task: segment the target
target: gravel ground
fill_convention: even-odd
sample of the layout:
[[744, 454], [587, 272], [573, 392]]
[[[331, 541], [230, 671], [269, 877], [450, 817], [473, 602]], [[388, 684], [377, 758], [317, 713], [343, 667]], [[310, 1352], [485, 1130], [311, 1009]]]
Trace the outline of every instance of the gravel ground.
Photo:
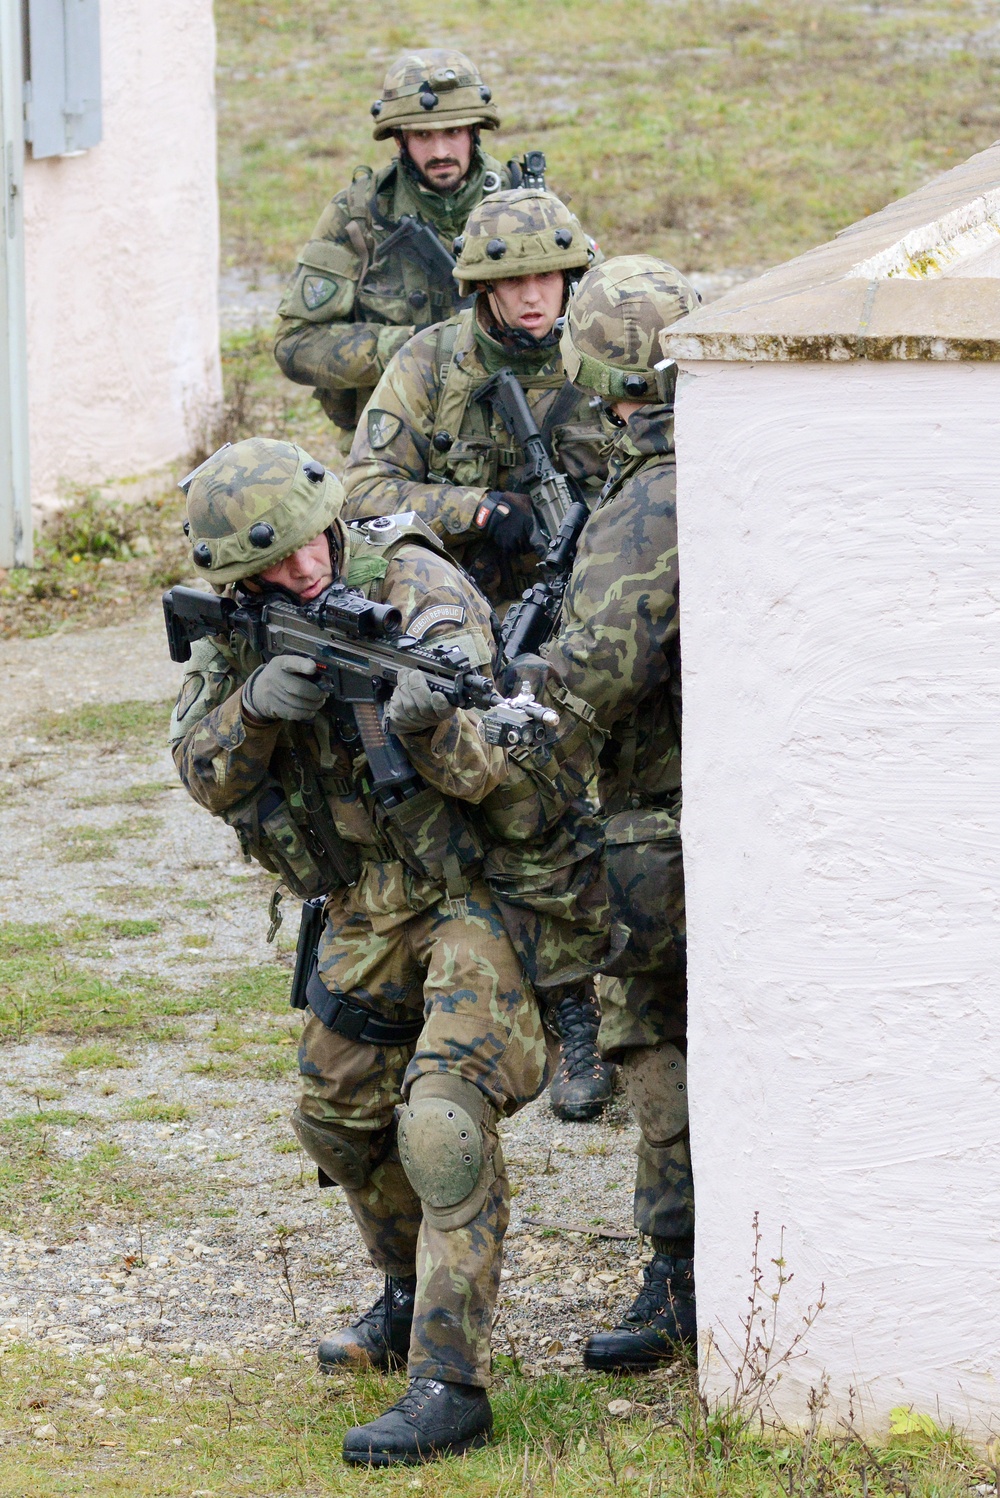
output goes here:
[[[103, 1140], [123, 1150], [123, 1169], [149, 1189], [144, 1217], [98, 1212], [80, 1228], [28, 1214], [21, 1234], [0, 1235], [0, 1338], [40, 1340], [70, 1348], [125, 1347], [224, 1355], [237, 1347], [311, 1346], [321, 1332], [366, 1307], [380, 1290], [339, 1192], [321, 1192], [285, 1121], [294, 1100], [297, 1015], [261, 1015], [265, 1043], [226, 1053], [212, 1008], [212, 990], [238, 970], [288, 960], [295, 938], [286, 921], [277, 952], [264, 941], [271, 879], [237, 859], [229, 830], [208, 817], [179, 790], [166, 748], [124, 749], [47, 737], [38, 716], [92, 702], [168, 699], [179, 672], [166, 658], [156, 611], [129, 625], [0, 644], [0, 685], [9, 708], [0, 736], [0, 920], [58, 925], [89, 916], [158, 919], [160, 930], [139, 940], [107, 938], [72, 958], [109, 978], [134, 971], [205, 992], [204, 1011], [186, 1018], [176, 1039], [113, 1038], [125, 1066], [87, 1071], [64, 1061], [78, 1038], [35, 1036], [5, 1046], [0, 1119], [31, 1112], [58, 1088], [58, 1115], [80, 1113], [81, 1122], [53, 1124], [45, 1144], [54, 1159], [78, 1159]], [[501, 1128], [514, 1196], [496, 1347], [531, 1369], [578, 1364], [578, 1342], [631, 1298], [640, 1260], [636, 1240], [554, 1232], [543, 1224], [575, 1223], [629, 1235], [634, 1134], [620, 1099], [596, 1125], [560, 1124], [542, 1098]], [[110, 850], [86, 862], [59, 862], [69, 826], [107, 830]], [[146, 788], [141, 836], [116, 835], [128, 787]], [[150, 1102], [187, 1110], [177, 1122], [148, 1122], [128, 1115]]]

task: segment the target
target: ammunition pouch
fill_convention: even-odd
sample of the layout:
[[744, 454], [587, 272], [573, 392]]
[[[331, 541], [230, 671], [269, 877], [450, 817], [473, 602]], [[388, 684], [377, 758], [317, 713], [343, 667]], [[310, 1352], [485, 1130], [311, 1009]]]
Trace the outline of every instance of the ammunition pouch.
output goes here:
[[470, 819], [465, 816], [458, 805], [432, 787], [424, 786], [415, 795], [403, 799], [394, 806], [376, 804], [376, 821], [378, 828], [404, 863], [420, 876], [445, 885], [449, 898], [457, 899], [467, 893], [469, 877], [480, 867], [484, 854], [483, 844]]
[[682, 848], [679, 817], [667, 809], [637, 809], [610, 816], [605, 825], [605, 857], [612, 924], [628, 930], [628, 941], [621, 953], [601, 969], [605, 974], [622, 978], [652, 972], [662, 979], [675, 979], [683, 984], [686, 961]]
[[[222, 817], [235, 831], [245, 858], [252, 858], [281, 879], [296, 895], [305, 900], [316, 898], [353, 882], [359, 863], [357, 850], [351, 845], [336, 839], [338, 858], [332, 858], [306, 814], [296, 817], [279, 781], [270, 776], [253, 793], [224, 812]], [[327, 837], [337, 838], [331, 824]]]

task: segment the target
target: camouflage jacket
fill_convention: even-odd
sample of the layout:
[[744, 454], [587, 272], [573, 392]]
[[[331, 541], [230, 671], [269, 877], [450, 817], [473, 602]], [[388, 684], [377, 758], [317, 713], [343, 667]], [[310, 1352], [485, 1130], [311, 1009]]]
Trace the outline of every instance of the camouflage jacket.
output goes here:
[[374, 175], [368, 168], [357, 168], [350, 187], [336, 196], [321, 215], [279, 306], [280, 323], [274, 353], [285, 375], [298, 383], [314, 385], [328, 415], [340, 427], [351, 431], [393, 353], [416, 331], [449, 317], [461, 304], [456, 283], [444, 286], [434, 282], [419, 261], [398, 250], [379, 260], [377, 249], [405, 215], [414, 215], [433, 228], [449, 252], [468, 215], [487, 193], [510, 187], [508, 171], [477, 147], [468, 178], [456, 192], [447, 196], [429, 189], [398, 158]]
[[496, 606], [512, 601], [534, 580], [537, 564], [532, 553], [503, 566], [499, 553], [473, 526], [474, 515], [488, 489], [518, 490], [524, 457], [493, 410], [473, 397], [498, 369], [511, 367], [524, 388], [528, 404], [550, 448], [556, 466], [596, 495], [607, 471], [603, 456], [608, 440], [585, 395], [567, 384], [558, 348], [514, 356], [482, 330], [471, 307], [438, 327], [418, 334], [393, 358], [369, 403], [365, 422], [358, 429], [343, 478], [348, 518], [373, 517], [404, 509], [418, 512]]
[[609, 482], [582, 534], [557, 636], [543, 650], [567, 688], [594, 708], [597, 723], [610, 734], [601, 757], [601, 798], [606, 810], [674, 805], [678, 798], [681, 764], [681, 699], [678, 578], [672, 409], [646, 406], [633, 414], [611, 449]]
[[[181, 779], [194, 799], [235, 826], [243, 846], [302, 896], [324, 892], [331, 884], [297, 888], [296, 828], [285, 829], [277, 860], [261, 854], [254, 838], [264, 789], [279, 785], [305, 843], [317, 821], [327, 823], [360, 864], [361, 897], [372, 913], [424, 909], [443, 893], [461, 894], [464, 874], [483, 865], [487, 878], [506, 888], [511, 881], [547, 910], [553, 899], [553, 869], [558, 868], [557, 914], [572, 906], [578, 886], [590, 889], [598, 831], [584, 799], [595, 765], [596, 738], [585, 707], [557, 688], [555, 699], [562, 715], [557, 745], [535, 751], [486, 745], [478, 730], [479, 713], [460, 709], [433, 730], [404, 736], [406, 753], [429, 790], [404, 807], [405, 822], [388, 817], [367, 786], [365, 756], [342, 736], [335, 712], [322, 711], [312, 725], [255, 724], [242, 714], [240, 687], [261, 661], [238, 636], [201, 640], [194, 646], [171, 723], [171, 743]], [[457, 644], [480, 670], [491, 673], [493, 652], [490, 610], [484, 599], [438, 549], [437, 541], [392, 543], [391, 533], [371, 542], [366, 528], [347, 528], [338, 522], [335, 528], [347, 584], [401, 610], [404, 630], [424, 642]], [[460, 861], [463, 877], [435, 852], [441, 829], [440, 802], [453, 804], [447, 835]], [[399, 517], [405, 532], [421, 529], [407, 517]], [[506, 859], [492, 856], [500, 846], [509, 849]]]

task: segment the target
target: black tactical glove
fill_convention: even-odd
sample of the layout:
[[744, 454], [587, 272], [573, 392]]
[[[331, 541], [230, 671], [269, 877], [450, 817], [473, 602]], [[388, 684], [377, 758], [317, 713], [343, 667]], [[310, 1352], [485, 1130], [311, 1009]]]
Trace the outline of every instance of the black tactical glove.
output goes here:
[[242, 702], [251, 717], [261, 722], [286, 721], [311, 722], [324, 702], [325, 694], [310, 678], [315, 674], [316, 667], [314, 661], [294, 655], [280, 655], [258, 669], [248, 678], [242, 690]]
[[475, 528], [487, 537], [503, 554], [522, 553], [532, 550], [532, 537], [535, 527], [534, 513], [528, 497], [517, 493], [490, 490], [477, 508], [473, 523]]
[[387, 716], [391, 730], [398, 733], [418, 733], [436, 726], [455, 712], [455, 708], [441, 692], [431, 690], [424, 675], [417, 670], [399, 670], [396, 685], [388, 705]]

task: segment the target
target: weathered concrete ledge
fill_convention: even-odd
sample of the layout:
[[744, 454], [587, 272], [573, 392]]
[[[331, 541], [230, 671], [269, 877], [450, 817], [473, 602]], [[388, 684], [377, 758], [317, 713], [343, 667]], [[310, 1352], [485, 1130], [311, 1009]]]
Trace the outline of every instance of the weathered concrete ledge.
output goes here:
[[663, 353], [680, 361], [917, 360], [991, 361], [1000, 359], [1000, 146], [999, 142], [918, 190], [843, 231], [834, 239], [738, 287], [719, 300], [679, 321], [660, 335]]

